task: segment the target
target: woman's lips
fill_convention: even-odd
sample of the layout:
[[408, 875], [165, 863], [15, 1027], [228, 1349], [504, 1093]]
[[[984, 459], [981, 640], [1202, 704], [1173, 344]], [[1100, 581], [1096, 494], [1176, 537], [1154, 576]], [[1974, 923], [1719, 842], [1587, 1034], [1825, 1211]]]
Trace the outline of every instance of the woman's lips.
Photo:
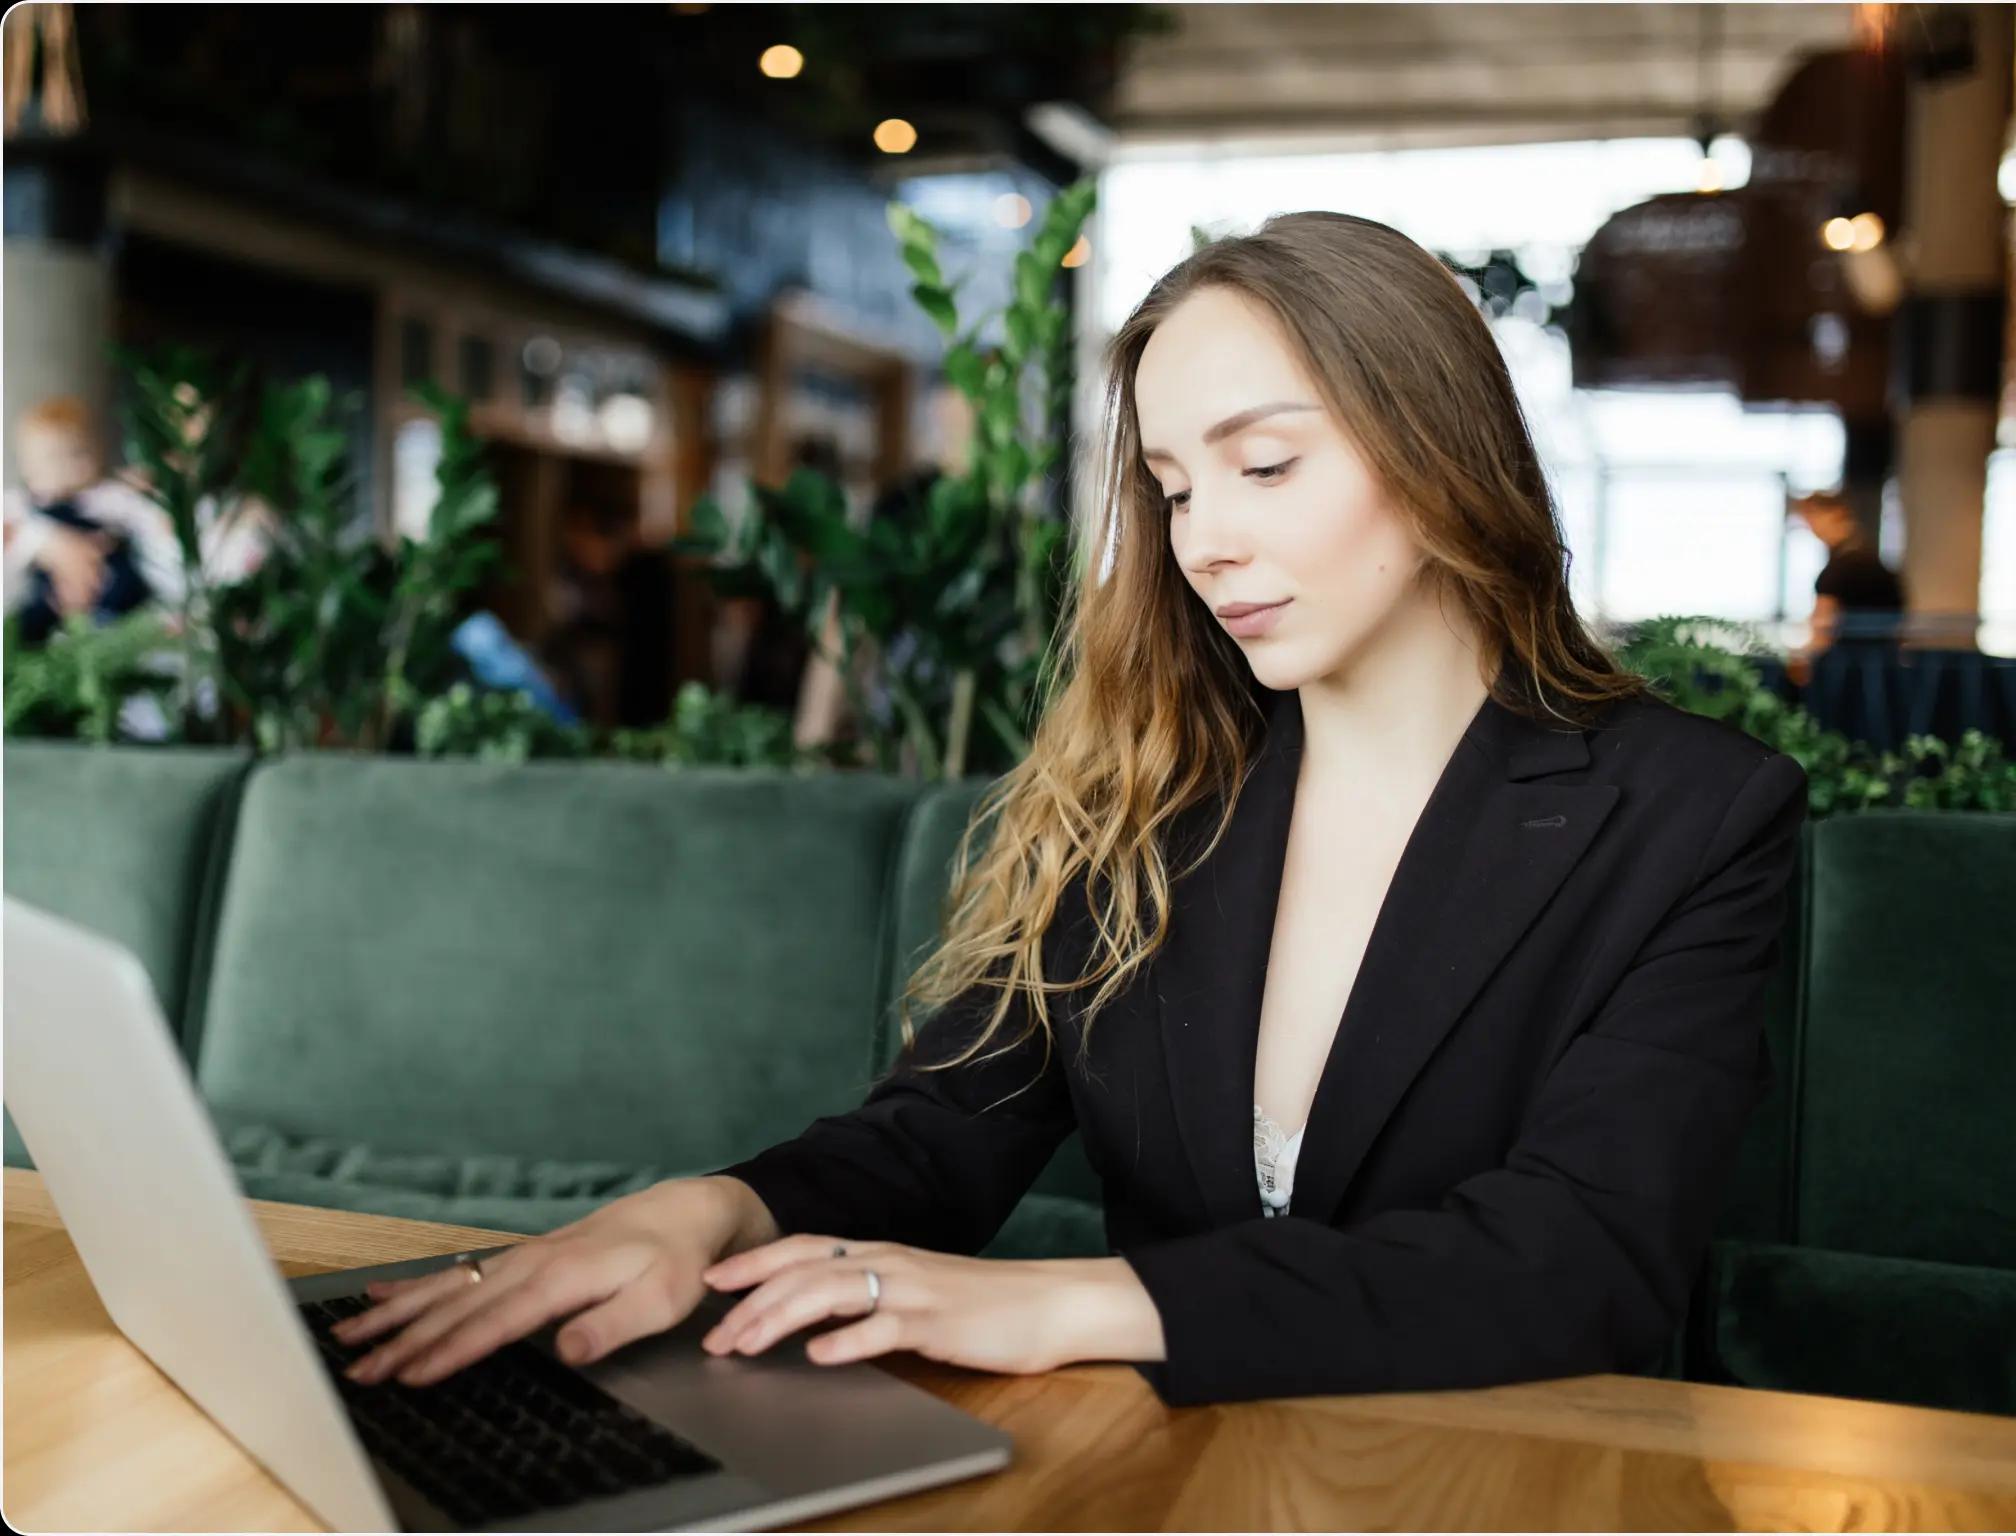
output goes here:
[[1248, 638], [1263, 636], [1271, 630], [1292, 598], [1265, 608], [1253, 610], [1236, 617], [1221, 618], [1220, 622], [1228, 632], [1237, 637]]

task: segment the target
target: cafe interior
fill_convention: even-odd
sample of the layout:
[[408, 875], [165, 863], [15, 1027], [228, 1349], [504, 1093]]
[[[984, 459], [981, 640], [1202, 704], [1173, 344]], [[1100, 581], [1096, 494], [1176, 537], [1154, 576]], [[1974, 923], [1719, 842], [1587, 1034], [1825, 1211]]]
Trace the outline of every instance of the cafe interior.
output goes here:
[[[1026, 755], [1068, 586], [1100, 558], [1102, 347], [1167, 268], [1284, 210], [1328, 209], [1382, 221], [1434, 253], [1477, 307], [1503, 352], [1555, 500], [1576, 608], [1622, 664], [1805, 769], [1809, 800], [1760, 1021], [1774, 1076], [1733, 1150], [1688, 1296], [1658, 1357], [1595, 1376], [1171, 1407], [1123, 1362], [1004, 1375], [899, 1349], [861, 1367], [994, 1434], [1014, 1455], [885, 1481], [834, 1476], [779, 1408], [802, 1498], [720, 1504], [709, 1529], [2016, 1529], [2016, 647], [2015, 11], [1974, 4], [76, 5], [29, 0], [4, 17], [5, 752], [0, 781], [9, 980], [5, 1023], [4, 1515], [17, 1529], [416, 1529], [465, 1528], [677, 1528], [686, 1515], [383, 1495], [305, 1416], [155, 1339], [196, 1337], [110, 1273], [140, 1255], [115, 1193], [289, 1282], [537, 1240], [853, 1112], [903, 1044], [895, 1004], [949, 916], [945, 898], [987, 790]], [[155, 1056], [40, 1029], [24, 911], [118, 947]], [[1106, 1160], [1071, 1133], [972, 1261], [1110, 1264]], [[146, 1150], [150, 1105], [189, 1161]]]

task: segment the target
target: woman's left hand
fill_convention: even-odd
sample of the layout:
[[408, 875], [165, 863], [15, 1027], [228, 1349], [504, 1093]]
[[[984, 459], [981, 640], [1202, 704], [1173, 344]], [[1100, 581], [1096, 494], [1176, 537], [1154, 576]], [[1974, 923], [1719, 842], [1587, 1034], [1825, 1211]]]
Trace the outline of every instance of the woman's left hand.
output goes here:
[[[713, 1289], [731, 1291], [753, 1286], [702, 1341], [711, 1354], [757, 1354], [779, 1339], [826, 1318], [860, 1318], [807, 1342], [807, 1357], [821, 1365], [856, 1360], [895, 1350], [910, 1350], [935, 1360], [991, 1372], [1040, 1374], [1077, 1358], [1067, 1336], [1073, 1282], [1067, 1269], [1051, 1262], [978, 1259], [882, 1242], [860, 1242], [829, 1236], [795, 1234], [724, 1259], [702, 1274]], [[865, 1271], [872, 1268], [881, 1281], [880, 1299], [872, 1313]]]

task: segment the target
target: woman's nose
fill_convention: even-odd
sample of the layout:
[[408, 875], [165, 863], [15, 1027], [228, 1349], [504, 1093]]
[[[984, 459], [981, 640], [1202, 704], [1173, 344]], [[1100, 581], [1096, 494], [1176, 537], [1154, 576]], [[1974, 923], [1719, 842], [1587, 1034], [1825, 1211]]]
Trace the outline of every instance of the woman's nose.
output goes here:
[[1200, 509], [1194, 497], [1185, 514], [1185, 561], [1194, 568], [1208, 569], [1224, 563], [1235, 563], [1246, 558], [1248, 553], [1246, 533], [1239, 519], [1233, 515], [1213, 510], [1208, 504]]

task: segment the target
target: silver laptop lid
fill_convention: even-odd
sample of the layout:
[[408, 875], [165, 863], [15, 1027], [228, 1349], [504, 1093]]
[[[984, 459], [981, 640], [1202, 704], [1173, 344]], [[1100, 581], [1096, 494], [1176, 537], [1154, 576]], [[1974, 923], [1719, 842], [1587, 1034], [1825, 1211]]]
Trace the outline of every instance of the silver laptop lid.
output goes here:
[[392, 1530], [398, 1525], [298, 1315], [292, 1293], [263, 1242], [142, 966], [129, 950], [9, 896], [4, 905], [4, 1097], [102, 1302], [120, 1330], [245, 1449], [336, 1530]]

